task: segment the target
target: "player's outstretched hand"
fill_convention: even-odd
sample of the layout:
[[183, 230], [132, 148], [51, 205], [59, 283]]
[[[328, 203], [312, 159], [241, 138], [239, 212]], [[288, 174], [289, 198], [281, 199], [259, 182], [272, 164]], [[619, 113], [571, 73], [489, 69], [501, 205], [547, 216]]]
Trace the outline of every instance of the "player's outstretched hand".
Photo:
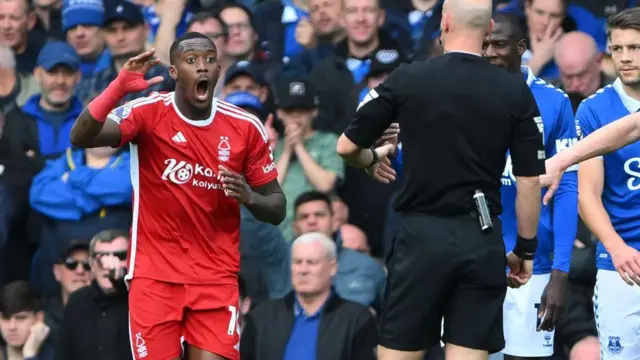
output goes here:
[[122, 91], [126, 93], [133, 93], [145, 90], [151, 86], [160, 83], [165, 79], [160, 75], [148, 80], [144, 79], [144, 75], [153, 67], [160, 63], [159, 59], [154, 58], [155, 49], [150, 49], [137, 56], [131, 58], [125, 63], [116, 80], [119, 84]]
[[560, 162], [556, 155], [545, 161], [546, 173], [540, 177], [541, 186], [548, 188], [548, 189], [543, 198], [543, 204], [547, 206], [549, 202], [558, 188], [560, 184], [562, 176], [567, 167], [564, 167]]
[[610, 251], [613, 263], [615, 268], [623, 280], [628, 284], [633, 286], [635, 284], [640, 286], [640, 252], [632, 247], [622, 243], [619, 247]]
[[241, 204], [247, 204], [251, 203], [251, 199], [253, 192], [249, 185], [246, 182], [243, 176], [233, 172], [221, 165], [219, 165], [219, 178], [223, 185], [224, 192], [226, 196], [234, 198]]
[[517, 256], [513, 252], [509, 252], [506, 256], [507, 264], [509, 268], [509, 271], [507, 275], [507, 282], [510, 287], [514, 288], [518, 288], [528, 282], [532, 275], [533, 267], [533, 260], [523, 260]]
[[378, 164], [366, 169], [365, 170], [369, 176], [378, 181], [387, 184], [396, 180], [396, 173], [391, 165], [391, 161], [387, 157], [383, 157]]
[[539, 331], [552, 331], [564, 311], [564, 307], [566, 296], [566, 290], [568, 279], [568, 274], [557, 270], [553, 270], [549, 281], [542, 294], [540, 306], [538, 310], [538, 319], [540, 319], [539, 325], [537, 329]]

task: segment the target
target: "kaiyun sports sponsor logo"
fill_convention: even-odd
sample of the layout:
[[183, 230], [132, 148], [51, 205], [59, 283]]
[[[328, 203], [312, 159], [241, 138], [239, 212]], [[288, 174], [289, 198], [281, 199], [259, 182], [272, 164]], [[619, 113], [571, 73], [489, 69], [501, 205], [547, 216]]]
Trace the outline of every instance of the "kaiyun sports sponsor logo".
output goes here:
[[198, 163], [192, 164], [185, 161], [180, 161], [171, 158], [164, 161], [166, 167], [162, 175], [162, 179], [178, 185], [183, 185], [189, 183], [195, 187], [204, 188], [208, 190], [223, 190], [222, 185], [220, 181], [219, 174], [216, 174], [212, 169]]

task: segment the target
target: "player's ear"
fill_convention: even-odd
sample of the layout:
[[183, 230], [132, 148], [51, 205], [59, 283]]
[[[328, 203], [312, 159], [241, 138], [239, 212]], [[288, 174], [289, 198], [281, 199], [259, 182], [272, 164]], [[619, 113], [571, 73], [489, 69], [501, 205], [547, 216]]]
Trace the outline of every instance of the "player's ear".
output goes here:
[[169, 70], [169, 74], [170, 76], [174, 81], [177, 80], [177, 71], [174, 65], [170, 65]]
[[517, 44], [517, 48], [518, 56], [522, 56], [526, 50], [526, 43], [524, 39], [521, 39]]

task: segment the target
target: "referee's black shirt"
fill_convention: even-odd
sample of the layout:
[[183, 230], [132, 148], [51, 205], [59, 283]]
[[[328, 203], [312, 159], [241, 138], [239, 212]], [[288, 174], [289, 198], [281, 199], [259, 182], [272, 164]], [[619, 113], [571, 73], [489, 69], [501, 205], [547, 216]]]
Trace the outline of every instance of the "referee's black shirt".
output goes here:
[[533, 118], [540, 116], [536, 103], [522, 74], [511, 74], [476, 55], [458, 52], [452, 52], [430, 60], [400, 66], [381, 85], [370, 91], [360, 105], [353, 121], [345, 131], [345, 136], [361, 148], [369, 148], [392, 122], [398, 122], [401, 130], [405, 182], [395, 205], [396, 210], [402, 212], [418, 212], [438, 216], [451, 216], [468, 214], [475, 209], [472, 197], [476, 189], [481, 189], [486, 195], [492, 214], [496, 215], [502, 212], [500, 197], [501, 176], [506, 164], [506, 152], [511, 152], [514, 176], [537, 176], [545, 173], [545, 155], [542, 136]]

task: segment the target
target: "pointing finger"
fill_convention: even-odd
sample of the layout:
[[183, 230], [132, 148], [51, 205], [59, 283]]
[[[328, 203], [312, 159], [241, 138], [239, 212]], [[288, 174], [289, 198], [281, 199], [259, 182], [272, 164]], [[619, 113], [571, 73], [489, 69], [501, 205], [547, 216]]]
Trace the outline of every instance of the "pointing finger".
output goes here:
[[150, 86], [152, 86], [160, 83], [164, 81], [164, 78], [161, 76], [157, 76], [151, 79], [147, 80], [147, 84]]

